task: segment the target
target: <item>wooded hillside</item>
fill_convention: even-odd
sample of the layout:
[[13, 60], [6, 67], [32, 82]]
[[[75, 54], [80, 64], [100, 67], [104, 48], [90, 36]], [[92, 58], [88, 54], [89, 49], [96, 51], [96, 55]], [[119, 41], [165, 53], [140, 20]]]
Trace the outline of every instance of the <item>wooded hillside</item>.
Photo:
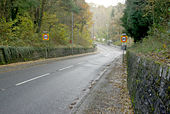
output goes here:
[[146, 55], [149, 59], [151, 57], [156, 59], [161, 62], [166, 62], [169, 66], [170, 64], [170, 32], [169, 28], [170, 24], [169, 19], [170, 21], [170, 2], [167, 0], [127, 0], [126, 3], [126, 8], [124, 11], [124, 15], [122, 19], [122, 24], [125, 29], [125, 32], [134, 39], [135, 45], [130, 49], [138, 53]]
[[[92, 13], [90, 12], [88, 4], [83, 0], [1, 0], [0, 3], [0, 45], [7, 46], [27, 46], [42, 47], [47, 46], [56, 47], [61, 45], [65, 45], [69, 46], [71, 41], [70, 42], [72, 35], [72, 12], [74, 15], [74, 44], [77, 46], [89, 46], [92, 44], [91, 35], [89, 28], [91, 27], [92, 23]], [[46, 31], [50, 34], [50, 41], [42, 41], [42, 34], [45, 30]]]
[[123, 12], [125, 8], [125, 4], [123, 4], [119, 3], [117, 6], [113, 6], [112, 9], [112, 11], [110, 15], [111, 15], [110, 19], [111, 21], [109, 25], [109, 37], [113, 42], [117, 42], [117, 43], [121, 44], [120, 39], [121, 36], [124, 31], [124, 28], [122, 27], [122, 23], [121, 19], [124, 13]]
[[[94, 32], [95, 36], [99, 39], [108, 37], [107, 36], [108, 29], [110, 22], [111, 18], [112, 6], [105, 8], [107, 7], [101, 6], [96, 6], [96, 5], [92, 3], [88, 4], [90, 5], [90, 10], [93, 14], [93, 21], [95, 22], [94, 25]], [[92, 29], [91, 31], [93, 31]]]

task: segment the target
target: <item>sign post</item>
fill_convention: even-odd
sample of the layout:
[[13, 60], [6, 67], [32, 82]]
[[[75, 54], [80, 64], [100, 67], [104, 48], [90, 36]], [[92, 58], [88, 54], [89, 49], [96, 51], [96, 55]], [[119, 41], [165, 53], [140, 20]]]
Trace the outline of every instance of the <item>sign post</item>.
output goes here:
[[[42, 35], [42, 40], [45, 41], [49, 41], [49, 33], [46, 31], [44, 31]], [[47, 44], [46, 47], [46, 59], [48, 57], [47, 52]]]
[[126, 34], [124, 34], [126, 33], [122, 34], [121, 38], [122, 46], [123, 53], [123, 57], [122, 62], [123, 60], [122, 64], [124, 61], [124, 50], [126, 50], [126, 43], [128, 38]]

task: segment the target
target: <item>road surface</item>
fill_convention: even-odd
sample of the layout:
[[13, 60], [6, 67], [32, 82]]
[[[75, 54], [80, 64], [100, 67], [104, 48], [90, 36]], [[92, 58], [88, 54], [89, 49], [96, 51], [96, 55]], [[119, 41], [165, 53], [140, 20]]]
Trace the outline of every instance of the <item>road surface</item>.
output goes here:
[[92, 55], [85, 56], [68, 59], [32, 66], [28, 68], [24, 68], [19, 70], [0, 73], [0, 114], [67, 114], [71, 112], [69, 107], [72, 102], [76, 99], [80, 99], [83, 94], [85, 89], [88, 88], [89, 84], [92, 80], [95, 80], [102, 71], [107, 64], [111, 62], [117, 57], [121, 55], [121, 51], [112, 47], [101, 45], [99, 43], [98, 48], [99, 53]]

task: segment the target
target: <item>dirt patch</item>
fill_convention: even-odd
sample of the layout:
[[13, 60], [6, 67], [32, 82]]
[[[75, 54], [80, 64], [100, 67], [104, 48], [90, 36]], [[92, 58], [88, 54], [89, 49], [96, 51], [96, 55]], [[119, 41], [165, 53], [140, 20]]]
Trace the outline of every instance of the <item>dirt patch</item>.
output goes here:
[[129, 95], [127, 88], [127, 72], [125, 64], [122, 65], [121, 58], [119, 58], [114, 62], [108, 71], [102, 78], [98, 83], [94, 89], [92, 90], [87, 98], [78, 109], [79, 110], [75, 113], [78, 114], [132, 114], [133, 112], [133, 111]]

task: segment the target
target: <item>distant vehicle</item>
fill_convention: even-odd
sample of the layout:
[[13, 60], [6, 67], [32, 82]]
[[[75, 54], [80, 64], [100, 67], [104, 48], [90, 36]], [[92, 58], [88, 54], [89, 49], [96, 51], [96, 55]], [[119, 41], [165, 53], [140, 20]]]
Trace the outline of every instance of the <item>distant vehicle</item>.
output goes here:
[[111, 45], [112, 44], [112, 40], [108, 40], [107, 43], [107, 45]]
[[97, 45], [97, 43], [94, 42], [93, 45], [95, 48]]

